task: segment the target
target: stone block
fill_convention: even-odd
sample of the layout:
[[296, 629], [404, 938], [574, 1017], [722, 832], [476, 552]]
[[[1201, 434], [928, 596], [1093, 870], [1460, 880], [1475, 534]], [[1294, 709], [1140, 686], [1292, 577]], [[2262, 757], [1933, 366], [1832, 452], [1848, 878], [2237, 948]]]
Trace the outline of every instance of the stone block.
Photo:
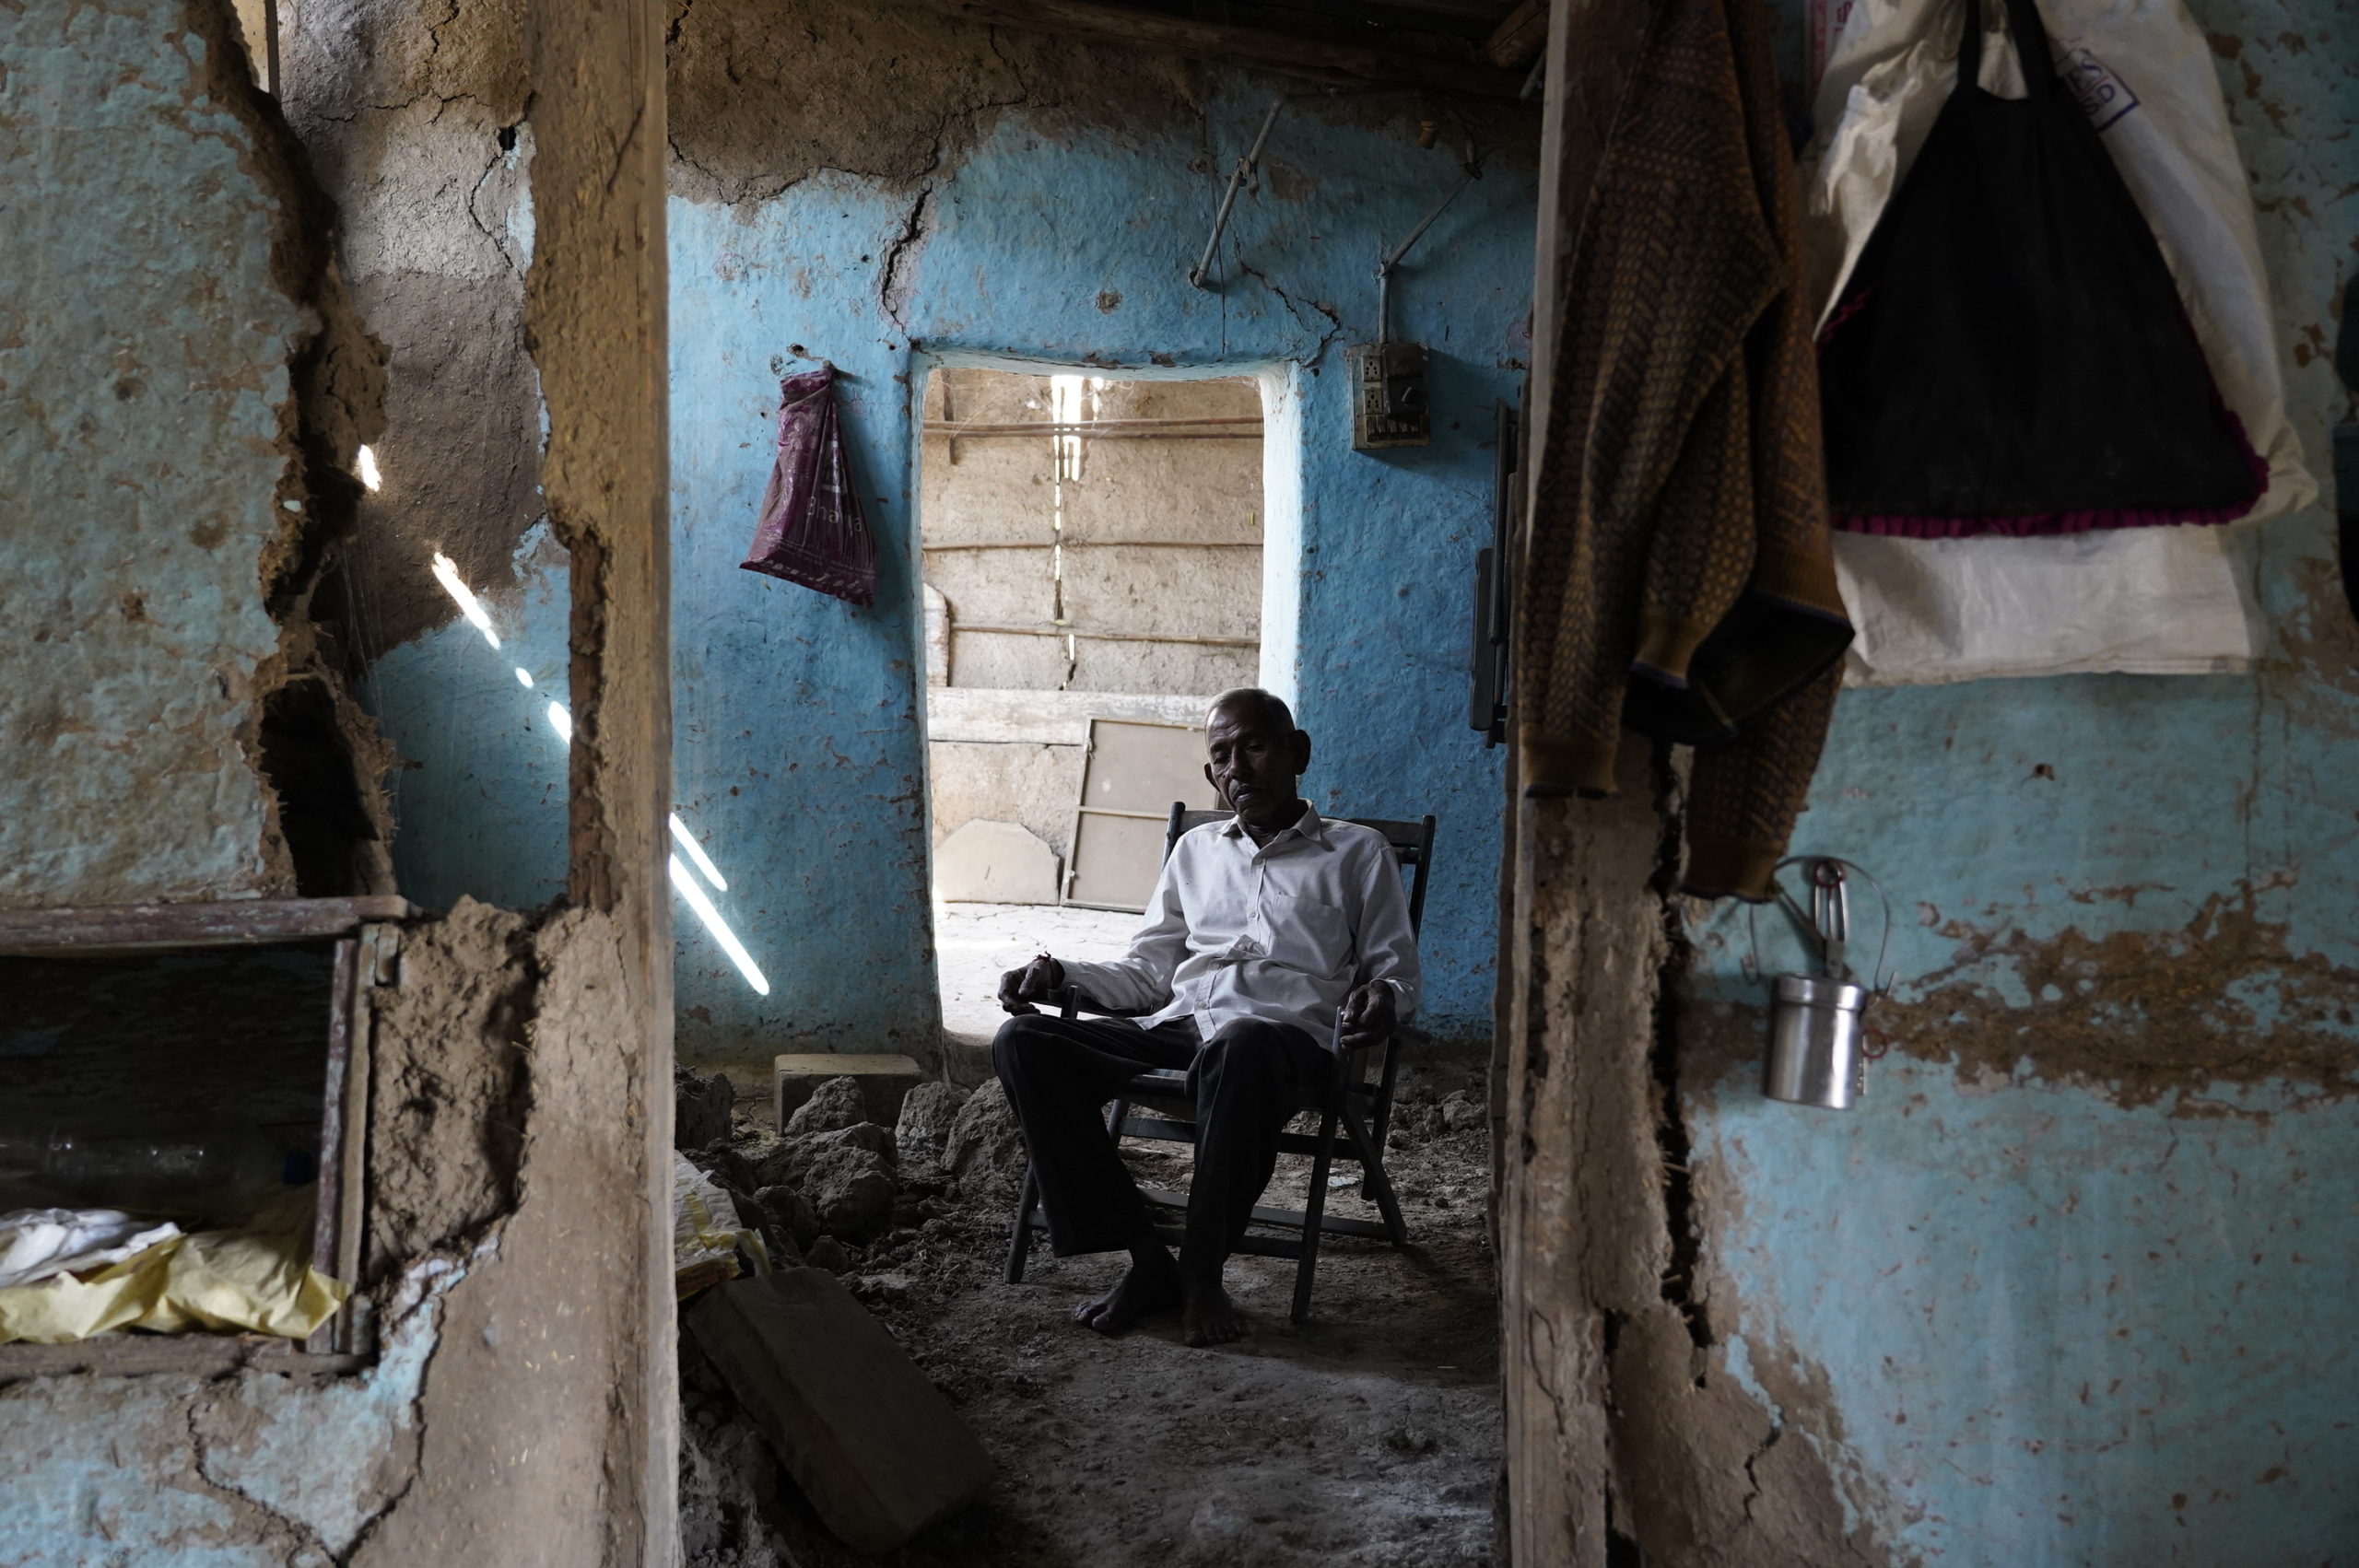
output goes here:
[[970, 1430], [914, 1363], [831, 1273], [805, 1267], [726, 1283], [703, 1294], [685, 1314], [690, 1330], [830, 1530], [857, 1551], [886, 1552], [974, 1500], [993, 1479], [992, 1462]]
[[948, 836], [933, 851], [933, 892], [942, 900], [1027, 904], [1055, 904], [1058, 900], [1059, 859], [1051, 847], [1018, 824], [980, 818], [971, 820]]
[[902, 1096], [926, 1075], [909, 1056], [890, 1054], [806, 1053], [775, 1056], [773, 1063], [775, 1125], [783, 1131], [793, 1115], [828, 1080], [846, 1076], [858, 1082], [868, 1119], [888, 1128], [897, 1123]]

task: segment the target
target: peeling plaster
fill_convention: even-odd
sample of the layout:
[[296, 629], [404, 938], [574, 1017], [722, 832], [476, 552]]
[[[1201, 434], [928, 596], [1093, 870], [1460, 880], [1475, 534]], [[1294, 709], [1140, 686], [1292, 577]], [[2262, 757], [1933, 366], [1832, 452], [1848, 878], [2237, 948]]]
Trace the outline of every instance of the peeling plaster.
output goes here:
[[95, 1562], [270, 1563], [311, 1568], [343, 1562], [380, 1516], [404, 1496], [417, 1475], [420, 1398], [447, 1294], [475, 1266], [497, 1255], [495, 1236], [466, 1249], [418, 1258], [386, 1291], [379, 1352], [372, 1365], [349, 1377], [323, 1379], [251, 1369], [209, 1381], [170, 1375], [37, 1377], [0, 1385], [0, 1540], [9, 1544], [11, 1568], [85, 1568]]

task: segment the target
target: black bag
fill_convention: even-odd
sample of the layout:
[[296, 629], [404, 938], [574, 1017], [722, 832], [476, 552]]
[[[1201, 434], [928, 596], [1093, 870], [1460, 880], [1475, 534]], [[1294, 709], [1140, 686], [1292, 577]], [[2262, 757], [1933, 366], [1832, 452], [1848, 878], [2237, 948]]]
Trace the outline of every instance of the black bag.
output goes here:
[[2005, 0], [2006, 18], [2029, 96], [2001, 100], [1978, 85], [1983, 40], [1980, 0], [1966, 0], [1957, 85], [1869, 240], [1820, 336], [1820, 370], [1830, 498], [1837, 528], [1921, 538], [2063, 533], [2130, 525], [2226, 522], [2248, 510], [2266, 486], [2267, 472], [2216, 390], [2159, 246], [2095, 127], [2059, 82], [2035, 0]]

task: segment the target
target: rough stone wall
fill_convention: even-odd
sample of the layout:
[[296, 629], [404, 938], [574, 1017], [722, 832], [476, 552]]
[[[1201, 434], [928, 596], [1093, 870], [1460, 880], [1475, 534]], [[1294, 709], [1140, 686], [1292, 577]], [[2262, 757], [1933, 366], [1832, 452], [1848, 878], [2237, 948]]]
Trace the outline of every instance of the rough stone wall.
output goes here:
[[352, 451], [376, 429], [381, 369], [319, 242], [326, 214], [267, 104], [258, 98], [230, 7], [196, 0], [100, 9], [54, 3], [18, 6], [0, 51], [11, 111], [0, 123], [0, 174], [10, 191], [12, 287], [0, 312], [0, 497], [13, 515], [0, 612], [15, 633], [0, 688], [0, 735], [10, 763], [0, 789], [0, 903], [57, 905], [383, 890], [390, 883], [376, 781], [383, 762], [340, 684], [338, 651], [310, 619], [314, 589], [349, 511]]

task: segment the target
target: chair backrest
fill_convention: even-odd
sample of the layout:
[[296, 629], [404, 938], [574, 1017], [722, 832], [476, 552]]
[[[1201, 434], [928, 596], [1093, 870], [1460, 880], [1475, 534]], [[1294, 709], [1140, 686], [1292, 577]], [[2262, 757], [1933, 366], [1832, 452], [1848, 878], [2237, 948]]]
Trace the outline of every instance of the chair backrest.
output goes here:
[[[1437, 819], [1429, 814], [1415, 821], [1336, 817], [1328, 820], [1349, 822], [1382, 834], [1393, 850], [1397, 862], [1409, 870], [1409, 912], [1413, 931], [1419, 934], [1427, 871], [1431, 859]], [[1235, 813], [1223, 810], [1192, 810], [1182, 802], [1173, 802], [1168, 817], [1164, 856], [1167, 860], [1181, 836], [1198, 826], [1226, 820]]]

